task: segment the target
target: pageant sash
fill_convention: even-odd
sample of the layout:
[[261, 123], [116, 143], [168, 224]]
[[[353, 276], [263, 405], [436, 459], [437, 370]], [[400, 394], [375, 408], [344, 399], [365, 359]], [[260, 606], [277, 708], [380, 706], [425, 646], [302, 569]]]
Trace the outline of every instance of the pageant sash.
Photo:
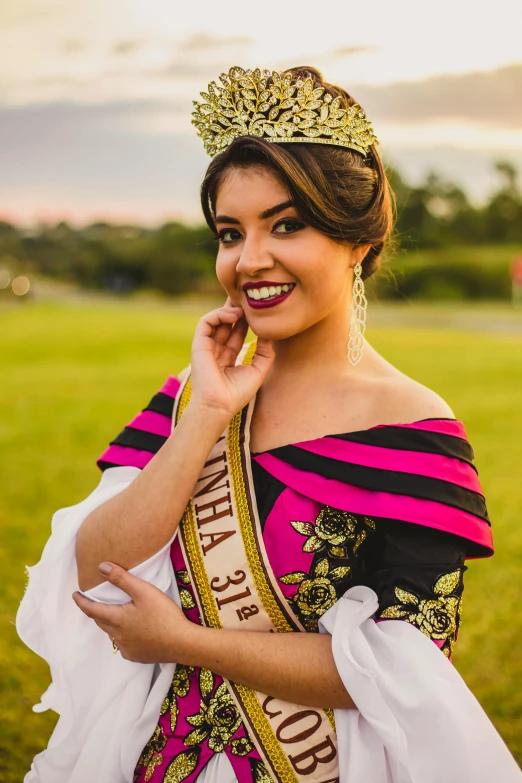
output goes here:
[[[264, 545], [251, 472], [249, 446], [249, 428], [255, 402], [255, 396], [246, 408], [234, 416], [210, 453], [187, 506], [179, 530], [179, 537], [203, 623], [206, 627], [272, 632], [305, 632], [279, 588], [269, 563]], [[249, 729], [250, 736], [276, 783], [331, 783], [339, 778], [337, 747], [333, 711], [292, 704], [225, 679], [228, 689]], [[188, 372], [176, 397], [173, 416], [173, 427], [177, 424], [191, 396], [191, 376]], [[236, 363], [250, 364], [257, 345], [253, 342], [243, 346]]]

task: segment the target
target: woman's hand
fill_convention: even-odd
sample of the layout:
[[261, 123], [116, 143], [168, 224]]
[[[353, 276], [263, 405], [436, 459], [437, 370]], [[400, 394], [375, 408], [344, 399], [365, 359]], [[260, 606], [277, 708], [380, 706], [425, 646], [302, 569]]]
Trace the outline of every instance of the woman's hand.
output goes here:
[[262, 384], [275, 357], [275, 353], [271, 341], [261, 338], [257, 338], [257, 350], [250, 365], [235, 365], [236, 359], [243, 345], [248, 329], [248, 325], [242, 307], [233, 306], [229, 297], [225, 305], [204, 315], [199, 322], [193, 339], [191, 364], [192, 384], [191, 406], [202, 407], [226, 413], [229, 419], [244, 407], [252, 398]]
[[103, 630], [108, 634], [107, 645], [112, 638], [123, 658], [131, 661], [143, 663], [184, 663], [194, 635], [198, 632], [198, 626], [188, 620], [174, 601], [153, 585], [129, 573], [123, 568], [111, 562], [112, 568], [106, 579], [129, 595], [132, 599], [129, 603], [110, 605], [93, 601], [78, 592], [73, 593], [73, 598], [77, 606]]

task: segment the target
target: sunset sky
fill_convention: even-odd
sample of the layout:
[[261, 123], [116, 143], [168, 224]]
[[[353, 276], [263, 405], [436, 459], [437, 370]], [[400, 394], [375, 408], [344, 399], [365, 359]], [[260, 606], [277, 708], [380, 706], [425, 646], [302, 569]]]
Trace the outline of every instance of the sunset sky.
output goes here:
[[440, 0], [435, 4], [406, 0], [361, 2], [293, 3], [207, 2], [182, 3], [164, 0], [3, 0], [0, 13], [0, 217], [27, 224], [66, 219], [78, 224], [100, 219], [132, 221], [151, 224], [170, 218], [199, 220], [198, 187], [209, 159], [190, 122], [193, 99], [231, 65], [277, 69], [306, 64], [318, 67], [329, 81], [340, 83], [363, 105], [379, 138], [382, 154], [412, 182], [418, 182], [433, 168], [465, 187], [475, 202], [483, 200], [497, 184], [492, 162], [500, 158], [511, 160], [522, 170], [522, 1], [500, 0], [486, 6], [462, 0]]

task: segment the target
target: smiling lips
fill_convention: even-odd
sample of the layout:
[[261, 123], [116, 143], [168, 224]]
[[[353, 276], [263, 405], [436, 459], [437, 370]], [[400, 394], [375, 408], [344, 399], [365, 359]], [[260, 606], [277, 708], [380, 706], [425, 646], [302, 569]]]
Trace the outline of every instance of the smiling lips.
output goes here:
[[243, 289], [246, 295], [248, 304], [255, 309], [269, 307], [278, 304], [283, 301], [288, 297], [295, 287], [295, 283], [274, 284], [267, 281], [263, 281], [259, 283], [251, 283], [244, 284]]

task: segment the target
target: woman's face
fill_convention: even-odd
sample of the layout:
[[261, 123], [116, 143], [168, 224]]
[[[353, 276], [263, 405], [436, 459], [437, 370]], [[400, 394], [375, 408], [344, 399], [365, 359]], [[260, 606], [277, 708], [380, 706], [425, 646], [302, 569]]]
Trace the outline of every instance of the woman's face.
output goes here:
[[[331, 316], [335, 323], [337, 313], [345, 318], [348, 312], [354, 264], [361, 261], [368, 249], [368, 245], [355, 248], [337, 243], [321, 232], [305, 224], [291, 204], [288, 191], [268, 168], [252, 167], [246, 169], [230, 169], [219, 188], [216, 201], [216, 230], [220, 240], [215, 273], [234, 304], [242, 306], [251, 329], [258, 336], [272, 340], [282, 340], [298, 333]], [[288, 286], [288, 290], [275, 289], [270, 286]]]

